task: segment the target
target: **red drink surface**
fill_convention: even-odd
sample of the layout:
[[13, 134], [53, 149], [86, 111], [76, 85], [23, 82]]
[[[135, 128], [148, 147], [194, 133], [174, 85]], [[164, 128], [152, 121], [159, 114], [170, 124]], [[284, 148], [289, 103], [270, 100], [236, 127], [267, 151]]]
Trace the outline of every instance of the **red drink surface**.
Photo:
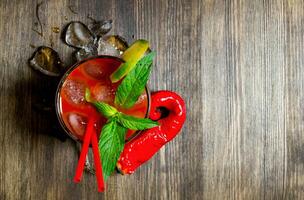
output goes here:
[[[97, 124], [94, 125], [100, 135], [101, 130], [107, 119], [103, 117], [100, 113], [96, 111], [95, 107], [85, 101], [84, 96], [86, 88], [90, 88], [92, 99], [105, 102], [115, 107], [114, 101], [116, 90], [120, 83], [112, 83], [109, 77], [119, 66], [122, 63], [118, 59], [105, 57], [107, 58], [96, 58], [89, 60], [83, 62], [73, 69], [69, 75], [65, 79], [59, 91], [60, 98], [59, 99], [60, 113], [63, 121], [69, 131], [79, 139], [82, 140], [89, 117], [93, 117], [97, 119]], [[148, 106], [148, 101], [146, 92], [145, 90], [133, 107], [129, 109], [125, 109], [116, 107], [118, 110], [126, 114], [137, 117], [144, 118], [147, 112]], [[136, 132], [129, 130], [126, 137], [128, 138]]]

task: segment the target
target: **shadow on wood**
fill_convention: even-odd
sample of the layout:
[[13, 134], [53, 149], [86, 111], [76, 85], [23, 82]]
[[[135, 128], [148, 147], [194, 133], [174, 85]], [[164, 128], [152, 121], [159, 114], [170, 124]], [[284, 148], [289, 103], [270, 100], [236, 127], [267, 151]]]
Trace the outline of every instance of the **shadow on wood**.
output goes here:
[[[66, 140], [67, 136], [61, 127], [58, 121], [55, 110], [55, 97], [58, 81], [59, 83], [59, 78], [49, 77], [44, 75], [36, 72], [32, 78], [27, 80], [21, 78], [15, 85], [15, 93], [16, 101], [15, 120], [15, 124], [21, 129], [29, 129], [33, 130], [32, 133], [46, 134], [50, 136], [54, 137], [62, 141]], [[30, 95], [24, 95], [25, 87], [29, 87]], [[27, 120], [20, 119], [20, 116], [25, 119], [29, 119]], [[26, 123], [30, 120], [30, 124]]]

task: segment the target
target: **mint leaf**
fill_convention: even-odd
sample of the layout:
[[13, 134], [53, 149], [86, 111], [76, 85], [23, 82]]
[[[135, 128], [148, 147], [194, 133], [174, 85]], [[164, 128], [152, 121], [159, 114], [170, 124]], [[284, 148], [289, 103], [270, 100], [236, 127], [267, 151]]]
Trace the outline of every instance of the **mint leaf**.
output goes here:
[[117, 109], [107, 104], [102, 102], [92, 101], [91, 98], [90, 90], [87, 88], [86, 87], [85, 94], [85, 100], [90, 103], [92, 103], [101, 114], [107, 118], [113, 117], [114, 116], [118, 113]]
[[122, 126], [118, 123], [116, 118], [111, 118], [108, 123], [104, 125], [102, 129], [101, 134], [99, 141], [99, 150], [101, 157], [102, 162], [103, 176], [105, 180], [112, 174], [116, 167], [116, 164], [118, 160], [120, 155], [123, 150], [125, 142], [125, 135], [127, 131], [127, 129]]
[[151, 52], [145, 56], [140, 60], [139, 60], [134, 69], [131, 70], [123, 80], [119, 86], [116, 92], [115, 100], [115, 104], [125, 108], [129, 108], [133, 106], [136, 102], [138, 98], [142, 93], [148, 80], [151, 71], [153, 59], [155, 55], [155, 52]]
[[101, 114], [107, 118], [110, 118], [114, 116], [118, 113], [117, 109], [105, 103], [101, 102], [92, 102], [93, 104]]
[[123, 126], [129, 129], [134, 130], [143, 130], [147, 129], [152, 128], [159, 125], [158, 122], [152, 121], [151, 119], [143, 118], [138, 118], [131, 116], [126, 115], [122, 113], [119, 113], [117, 116], [118, 122]]

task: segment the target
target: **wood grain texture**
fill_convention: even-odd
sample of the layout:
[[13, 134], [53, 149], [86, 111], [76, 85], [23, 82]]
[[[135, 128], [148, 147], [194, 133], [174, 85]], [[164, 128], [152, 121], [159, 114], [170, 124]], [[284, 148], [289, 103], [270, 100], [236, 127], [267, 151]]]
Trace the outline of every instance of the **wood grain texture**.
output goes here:
[[[134, 199], [304, 199], [304, 33], [304, 0], [170, 0], [166, 1], [154, 0], [73, 0], [44, 1], [39, 12], [43, 26], [43, 39], [31, 30], [36, 27], [35, 6], [39, 1], [0, 0], [0, 95], [0, 199]], [[85, 174], [82, 184], [75, 185], [72, 181], [78, 157], [72, 140], [68, 139], [63, 142], [62, 133], [51, 128], [57, 122], [49, 120], [51, 116], [34, 111], [35, 103], [53, 92], [55, 80], [42, 77], [28, 67], [27, 62], [34, 50], [29, 46], [52, 45], [58, 51], [67, 66], [74, 62], [71, 56], [73, 50], [65, 45], [60, 39], [60, 35], [51, 31], [52, 26], [62, 27], [73, 19], [89, 23], [88, 15], [96, 19], [113, 19], [114, 23], [113, 33], [124, 36], [129, 41], [139, 38], [148, 39], [157, 53], [157, 60], [150, 84], [153, 90], [167, 89], [176, 91], [185, 98], [188, 112], [186, 123], [181, 134], [173, 141], [164, 147], [153, 159], [143, 166], [132, 176], [113, 176], [108, 180], [106, 193], [98, 194], [94, 175]], [[69, 4], [79, 14], [74, 14], [68, 8]]]

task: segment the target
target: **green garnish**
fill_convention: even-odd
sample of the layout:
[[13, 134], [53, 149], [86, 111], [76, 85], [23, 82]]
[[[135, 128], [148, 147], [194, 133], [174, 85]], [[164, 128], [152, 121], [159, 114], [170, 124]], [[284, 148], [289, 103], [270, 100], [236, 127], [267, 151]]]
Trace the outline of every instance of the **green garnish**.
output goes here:
[[110, 119], [107, 124], [104, 125], [102, 129], [102, 133], [100, 137], [98, 147], [99, 145], [99, 151], [101, 155], [103, 174], [104, 179], [107, 180], [107, 179], [112, 173], [115, 170], [116, 164], [122, 151], [124, 147], [125, 141], [125, 135], [128, 129], [122, 126], [118, 123], [116, 118], [115, 117], [111, 119]]
[[101, 135], [99, 141], [99, 151], [101, 155], [102, 166], [104, 179], [106, 180], [111, 174], [115, 169], [116, 164], [122, 151], [124, 147], [125, 141], [125, 136], [128, 129], [135, 130], [142, 130], [158, 126], [158, 123], [149, 119], [145, 118], [138, 118], [124, 114], [120, 112], [115, 108], [108, 104], [103, 102], [94, 101], [91, 99], [90, 90], [87, 88], [85, 92], [85, 97], [86, 101], [92, 104], [102, 115], [108, 119], [108, 121], [103, 127], [101, 131]]
[[158, 126], [158, 122], [156, 122], [146, 118], [137, 118], [132, 116], [126, 115], [122, 113], [119, 113], [117, 118], [119, 123], [125, 127], [132, 130], [143, 130], [155, 127], [156, 126]]
[[[91, 99], [90, 90], [87, 88], [85, 92], [85, 100], [93, 105], [102, 115], [108, 119], [107, 123], [103, 126], [99, 140], [99, 151], [101, 155], [103, 174], [105, 180], [110, 176], [115, 169], [117, 162], [124, 147], [126, 134], [128, 129], [135, 130], [144, 130], [158, 126], [158, 123], [146, 118], [138, 118], [121, 113], [117, 109], [106, 103], [95, 101]], [[131, 108], [136, 102], [146, 86], [151, 71], [153, 59], [156, 52], [152, 52], [143, 57], [144, 54], [149, 47], [149, 43], [144, 40], [137, 40], [125, 51], [122, 57], [125, 62], [110, 76], [112, 82], [116, 82], [125, 77], [117, 89], [114, 104], [124, 108]]]
[[124, 108], [130, 108], [135, 104], [145, 87], [149, 78], [149, 76], [151, 72], [153, 59], [155, 56], [155, 52], [151, 52], [145, 56], [138, 62], [133, 70], [132, 69], [123, 80], [119, 86], [116, 92], [115, 100], [115, 104]]
[[157, 126], [158, 126], [158, 122], [156, 122], [150, 119], [146, 118], [139, 118], [127, 115], [123, 113], [118, 111], [113, 107], [110, 105], [103, 102], [91, 102], [95, 107], [102, 115], [108, 119], [108, 122], [115, 118], [120, 125], [128, 129], [135, 130], [143, 130]]

